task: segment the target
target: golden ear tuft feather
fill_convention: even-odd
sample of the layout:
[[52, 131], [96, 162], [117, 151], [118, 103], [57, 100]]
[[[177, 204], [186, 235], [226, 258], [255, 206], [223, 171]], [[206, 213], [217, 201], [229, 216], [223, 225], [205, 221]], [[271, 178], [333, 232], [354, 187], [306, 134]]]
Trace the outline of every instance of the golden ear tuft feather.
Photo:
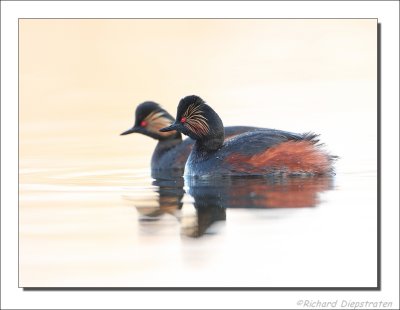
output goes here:
[[163, 112], [151, 112], [143, 121], [147, 123], [146, 130], [147, 130], [162, 136], [165, 137], [171, 136], [175, 134], [175, 131], [163, 132], [158, 131], [162, 128], [170, 126], [172, 124], [172, 120], [168, 119], [170, 118], [165, 117]]
[[185, 119], [184, 126], [185, 126], [194, 133], [200, 136], [205, 136], [209, 131], [209, 126], [207, 122], [207, 118], [203, 115], [203, 113], [201, 109], [201, 105], [193, 103], [188, 107], [182, 116], [182, 119]]

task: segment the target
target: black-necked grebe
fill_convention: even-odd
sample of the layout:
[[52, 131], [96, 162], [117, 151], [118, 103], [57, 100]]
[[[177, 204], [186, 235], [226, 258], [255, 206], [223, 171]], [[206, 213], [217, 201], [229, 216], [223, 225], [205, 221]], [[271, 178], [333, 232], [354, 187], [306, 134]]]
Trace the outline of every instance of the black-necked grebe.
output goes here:
[[[194, 140], [190, 139], [186, 139], [182, 141], [181, 133], [176, 131], [162, 132], [158, 131], [162, 128], [171, 125], [175, 120], [170, 114], [157, 103], [151, 101], [147, 101], [138, 105], [136, 109], [134, 126], [130, 129], [120, 134], [125, 135], [132, 133], [141, 133], [159, 141], [153, 153], [151, 161], [151, 166], [152, 170], [179, 169], [183, 169], [194, 144]], [[233, 136], [246, 132], [254, 130], [258, 130], [261, 128], [246, 126], [233, 126], [225, 128], [225, 138], [227, 139]]]
[[196, 141], [185, 167], [185, 175], [200, 176], [226, 175], [316, 175], [333, 174], [332, 162], [335, 157], [328, 154], [318, 145], [317, 135], [312, 133], [298, 134], [277, 130], [256, 130], [238, 135], [224, 142], [224, 135], [223, 124], [216, 112], [199, 97], [193, 95], [182, 98], [177, 109], [177, 117], [175, 123], [159, 131], [164, 132], [177, 131], [189, 136]]

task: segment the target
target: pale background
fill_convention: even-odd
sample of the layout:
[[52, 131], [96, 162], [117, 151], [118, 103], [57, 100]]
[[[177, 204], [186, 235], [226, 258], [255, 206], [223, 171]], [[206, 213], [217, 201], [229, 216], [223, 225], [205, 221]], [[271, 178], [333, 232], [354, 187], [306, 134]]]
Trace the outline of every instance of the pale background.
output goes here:
[[[212, 98], [213, 94], [205, 96], [205, 93], [204, 95], [202, 94], [210, 103], [211, 101], [211, 99], [216, 100]], [[279, 124], [277, 125], [274, 124], [274, 119], [273, 117], [270, 121], [271, 123], [271, 127], [281, 127]], [[304, 128], [304, 124], [299, 124], [298, 127], [300, 128]], [[133, 95], [129, 94], [129, 100], [132, 100], [132, 96]], [[43, 111], [41, 111], [41, 114], [44, 115]], [[192, 91], [197, 91], [197, 88], [194, 90]], [[22, 112], [21, 117], [23, 117], [23, 113]], [[183, 95], [179, 94], [178, 97]], [[335, 151], [337, 149], [337, 145], [336, 144], [336, 147]], [[32, 115], [36, 115], [37, 117], [37, 113]], [[253, 118], [251, 119], [255, 121], [255, 119]], [[137, 100], [142, 100], [141, 98]], [[159, 99], [155, 98], [153, 98], [157, 100]], [[162, 104], [166, 105], [166, 103], [164, 103]], [[228, 120], [229, 118], [231, 116], [228, 116]], [[313, 123], [313, 128], [315, 127]], [[332, 143], [330, 143], [328, 144], [332, 145]], [[298, 99], [300, 98], [296, 98], [296, 100]], [[289, 129], [287, 126], [285, 127]], [[130, 104], [129, 107], [131, 108]], [[114, 93], [113, 97], [115, 95]], [[76, 114], [79, 115], [79, 113]], [[47, 117], [46, 120], [48, 120]], [[287, 123], [286, 123], [284, 124], [289, 124]], [[101, 127], [100, 124], [99, 127]], [[319, 130], [320, 132], [322, 131], [320, 130]], [[335, 147], [335, 146], [333, 147], [334, 149]], [[136, 96], [135, 99], [136, 101]], [[38, 120], [40, 119], [39, 117]], [[29, 123], [28, 121], [27, 124]], [[318, 123], [317, 126], [318, 128]], [[200, 90], [202, 90], [201, 88]], [[99, 114], [101, 114], [100, 112]], [[115, 127], [117, 127], [116, 125]], [[99, 130], [101, 130], [100, 128]], [[138, 139], [137, 137], [136, 139]], [[50, 114], [51, 116], [51, 113]], [[93, 116], [93, 113], [92, 114]], [[293, 126], [294, 128], [294, 125]], [[321, 126], [322, 128], [322, 125]]]
[[[346, 126], [347, 134], [356, 134], [353, 126], [347, 126], [366, 115], [371, 128], [370, 133], [374, 135], [376, 126], [376, 20], [138, 20], [20, 20], [20, 118], [21, 158], [44, 154], [71, 158], [75, 155], [99, 158], [99, 154], [118, 157], [140, 145], [141, 137], [122, 139], [117, 134], [132, 124], [136, 105], [145, 100], [153, 100], [161, 104], [174, 115], [179, 98], [191, 94], [200, 95], [218, 111], [226, 107], [222, 117], [225, 124], [245, 124], [299, 131], [323, 131], [329, 128]], [[44, 128], [48, 128], [48, 134], [37, 141], [29, 141], [29, 137]], [[350, 143], [348, 136], [343, 138], [340, 144]], [[73, 151], [79, 145], [79, 154]], [[363, 134], [356, 139], [365, 139]], [[247, 113], [238, 114], [241, 109]]]
[[[349, 156], [365, 156], [353, 153], [347, 144], [376, 149], [376, 20], [110, 20], [20, 20], [20, 144], [21, 167], [34, 168], [28, 161], [46, 157], [46, 165], [67, 165], [77, 158], [90, 162], [112, 158], [118, 166], [130, 164], [117, 160], [123, 155], [136, 152], [144, 144], [151, 143], [146, 137], [120, 138], [118, 134], [132, 125], [136, 105], [145, 100], [153, 100], [161, 104], [174, 116], [179, 99], [190, 94], [200, 95], [219, 112], [224, 110], [221, 116], [226, 125], [244, 124], [298, 131], [314, 131], [335, 136], [342, 135], [340, 141], [329, 142], [332, 151], [339, 153], [349, 151]], [[361, 132], [354, 127], [368, 124], [369, 130]], [[31, 140], [40, 135], [39, 141]], [[373, 143], [367, 146], [365, 139]]]
[[[20, 286], [37, 286], [301, 286], [375, 286], [376, 282], [377, 64], [377, 19], [343, 20], [247, 20], [243, 19], [189, 20], [53, 20], [44, 20], [20, 20]], [[322, 206], [316, 210], [277, 210], [251, 214], [247, 211], [229, 210], [226, 232], [206, 242], [188, 243], [172, 232], [180, 227], [162, 220], [157, 229], [166, 231], [152, 238], [153, 230], [146, 234], [137, 222], [138, 215], [133, 207], [157, 199], [150, 190], [149, 161], [155, 141], [136, 135], [122, 137], [118, 134], [132, 125], [134, 108], [143, 100], [156, 100], [174, 114], [178, 100], [183, 96], [194, 93], [200, 95], [218, 111], [226, 125], [252, 125], [276, 128], [298, 132], [317, 131], [332, 153], [340, 156], [334, 185], [338, 193], [324, 193]], [[230, 271], [238, 264], [244, 265], [234, 273]]]

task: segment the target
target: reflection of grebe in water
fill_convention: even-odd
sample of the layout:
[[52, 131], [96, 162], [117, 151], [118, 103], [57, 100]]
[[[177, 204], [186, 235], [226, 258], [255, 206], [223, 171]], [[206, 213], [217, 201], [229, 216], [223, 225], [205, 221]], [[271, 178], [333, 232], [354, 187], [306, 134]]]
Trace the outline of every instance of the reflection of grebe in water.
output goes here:
[[154, 192], [158, 194], [157, 202], [149, 206], [141, 201], [135, 203], [136, 208], [141, 216], [140, 221], [155, 221], [160, 219], [165, 214], [169, 214], [179, 219], [180, 215], [179, 212], [183, 205], [182, 200], [185, 192], [183, 188], [184, 186], [184, 180], [181, 176], [183, 171], [177, 170], [172, 170], [167, 172], [159, 171], [152, 171], [152, 177], [155, 178], [152, 184], [155, 188]]
[[197, 227], [192, 227], [185, 232], [192, 237], [198, 237], [207, 232], [207, 230], [214, 222], [226, 219], [226, 209], [237, 208], [249, 209], [288, 208], [299, 208], [314, 207], [318, 205], [319, 201], [319, 194], [324, 191], [332, 189], [332, 177], [324, 177], [305, 178], [261, 178], [225, 177], [208, 179], [188, 178], [186, 180], [189, 186], [189, 193], [195, 200], [194, 205], [197, 211]]
[[[172, 214], [181, 225], [181, 233], [189, 237], [199, 237], [205, 234], [218, 232], [218, 227], [214, 223], [225, 221], [227, 217], [226, 209], [238, 208], [249, 209], [305, 208], [318, 206], [319, 202], [319, 193], [332, 189], [333, 177], [322, 176], [309, 178], [295, 177], [288, 178], [282, 177], [265, 178], [261, 177], [226, 177], [203, 179], [189, 177], [185, 179], [185, 184], [189, 195], [194, 198], [193, 206], [195, 210], [194, 216], [187, 218], [181, 214], [182, 202], [185, 192], [183, 188], [184, 180], [181, 176], [171, 177], [167, 175], [152, 175], [157, 177], [153, 183], [157, 187], [158, 199], [158, 204], [150, 207], [144, 207], [139, 204], [134, 204], [141, 215], [141, 225], [158, 225], [157, 221], [167, 214]], [[212, 225], [215, 229], [210, 229]]]

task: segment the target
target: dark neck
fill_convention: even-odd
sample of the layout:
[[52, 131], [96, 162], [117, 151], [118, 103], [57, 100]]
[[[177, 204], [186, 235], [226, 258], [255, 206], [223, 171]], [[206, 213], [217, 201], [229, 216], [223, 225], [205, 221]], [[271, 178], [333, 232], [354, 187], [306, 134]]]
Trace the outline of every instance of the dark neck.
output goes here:
[[182, 141], [182, 137], [180, 133], [179, 132], [175, 132], [177, 133], [173, 135], [165, 138], [159, 139], [157, 144], [156, 149], [165, 150], [175, 146], [176, 145], [181, 143]]
[[160, 161], [161, 157], [165, 155], [170, 150], [182, 143], [182, 139], [179, 135], [179, 138], [172, 139], [172, 138], [160, 140], [158, 142], [152, 156], [151, 163], [152, 168], [157, 168], [160, 163]]
[[205, 137], [201, 139], [196, 140], [196, 144], [198, 149], [204, 151], [210, 152], [218, 150], [223, 144], [224, 140], [224, 130], [220, 130], [216, 132], [213, 132]]

